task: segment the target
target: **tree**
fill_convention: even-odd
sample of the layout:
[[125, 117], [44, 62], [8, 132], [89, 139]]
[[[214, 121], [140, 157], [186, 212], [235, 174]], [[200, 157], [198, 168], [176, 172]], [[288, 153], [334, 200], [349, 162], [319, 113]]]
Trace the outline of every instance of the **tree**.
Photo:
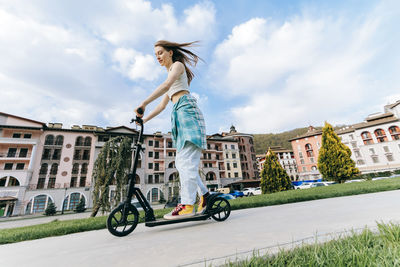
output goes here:
[[329, 123], [325, 122], [322, 135], [322, 144], [321, 148], [319, 152], [318, 163], [318, 168], [324, 179], [328, 180], [334, 180], [340, 183], [342, 183], [346, 180], [359, 174], [361, 172], [355, 166], [355, 162], [351, 158], [351, 150], [345, 145], [341, 141], [337, 134], [335, 133], [333, 127]]
[[45, 215], [47, 216], [51, 216], [56, 214], [56, 207], [54, 203], [52, 202], [50, 202], [45, 210]]
[[[110, 210], [112, 201], [114, 206], [121, 200], [122, 196], [126, 194], [126, 187], [128, 180], [128, 176], [131, 165], [132, 149], [132, 140], [127, 137], [115, 137], [106, 142], [100, 152], [95, 162], [93, 174], [93, 178], [92, 184], [94, 184], [93, 199], [93, 209], [91, 217], [95, 217], [100, 209], [103, 213]], [[109, 200], [109, 187], [112, 183], [116, 185], [116, 190], [113, 199]]]
[[291, 189], [291, 182], [286, 172], [280, 164], [276, 155], [270, 148], [266, 154], [266, 158], [265, 160], [263, 169], [261, 172], [261, 182], [260, 184], [263, 194], [268, 193], [272, 193]]
[[76, 207], [75, 210], [75, 212], [80, 213], [85, 211], [86, 210], [85, 205], [85, 201], [84, 197], [81, 197], [80, 201]]

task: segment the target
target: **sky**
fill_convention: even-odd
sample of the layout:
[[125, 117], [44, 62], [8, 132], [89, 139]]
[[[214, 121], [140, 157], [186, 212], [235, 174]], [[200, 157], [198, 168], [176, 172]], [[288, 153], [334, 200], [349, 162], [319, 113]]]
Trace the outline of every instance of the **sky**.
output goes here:
[[[200, 45], [192, 49], [203, 59], [193, 70], [196, 75], [189, 90], [197, 99], [206, 121], [207, 134], [222, 133], [234, 125], [239, 132], [254, 134], [261, 133], [276, 133], [310, 125], [321, 126], [326, 121], [335, 125], [359, 123], [372, 113], [382, 112], [384, 105], [400, 100], [400, 35], [398, 29], [400, 22], [400, 1], [354, 0], [323, 1], [233, 0], [205, 1], [88, 0], [84, 1], [22, 0], [0, 0], [0, 111], [44, 122], [62, 122], [65, 129], [73, 125], [128, 126], [134, 109], [167, 78], [166, 69], [158, 64], [154, 55], [154, 43], [161, 39], [179, 42], [200, 41]], [[161, 114], [146, 124], [145, 133], [170, 132], [171, 102]], [[147, 106], [147, 113], [158, 104], [161, 98]]]

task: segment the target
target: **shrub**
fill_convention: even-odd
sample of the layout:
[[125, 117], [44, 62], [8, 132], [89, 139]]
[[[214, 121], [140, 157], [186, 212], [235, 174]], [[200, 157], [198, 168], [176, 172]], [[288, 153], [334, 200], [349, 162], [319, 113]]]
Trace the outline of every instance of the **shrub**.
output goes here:
[[51, 216], [56, 214], [56, 207], [54, 203], [52, 202], [50, 202], [45, 210], [45, 215], [47, 216]]

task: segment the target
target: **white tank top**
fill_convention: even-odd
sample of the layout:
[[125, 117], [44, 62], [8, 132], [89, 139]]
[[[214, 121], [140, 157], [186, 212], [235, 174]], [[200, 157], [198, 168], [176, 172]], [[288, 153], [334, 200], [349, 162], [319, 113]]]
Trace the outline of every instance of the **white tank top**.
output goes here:
[[184, 71], [180, 76], [171, 86], [167, 92], [168, 97], [169, 95], [170, 100], [174, 94], [181, 91], [185, 90], [189, 91], [188, 79], [187, 78], [186, 71]]

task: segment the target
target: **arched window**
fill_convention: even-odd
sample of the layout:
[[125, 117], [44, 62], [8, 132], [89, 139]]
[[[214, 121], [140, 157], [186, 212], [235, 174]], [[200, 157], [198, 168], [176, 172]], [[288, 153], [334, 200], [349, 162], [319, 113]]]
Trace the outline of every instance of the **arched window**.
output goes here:
[[76, 162], [73, 166], [72, 170], [72, 174], [78, 174], [79, 170], [79, 164], [77, 163]]
[[391, 126], [389, 129], [389, 131], [392, 137], [392, 140], [400, 140], [400, 128], [397, 126]]
[[76, 139], [75, 146], [83, 146], [83, 137], [82, 136], [78, 136]]
[[135, 180], [135, 184], [140, 184], [140, 178], [136, 173]]
[[168, 168], [176, 168], [174, 160], [173, 162], [169, 163]]
[[0, 187], [5, 187], [6, 185], [7, 177], [2, 177], [0, 180]]
[[169, 177], [169, 182], [174, 182], [176, 180], [177, 176], [177, 172], [172, 173]]
[[376, 137], [378, 141], [378, 143], [382, 142], [386, 142], [388, 141], [384, 130], [382, 129], [378, 129], [374, 131]]
[[66, 210], [74, 210], [79, 203], [80, 199], [83, 198], [85, 203], [86, 203], [86, 200], [84, 195], [80, 193], [76, 192], [75, 192], [66, 197], [63, 202], [63, 209]]
[[41, 166], [39, 174], [47, 174], [48, 168], [48, 164], [47, 163], [43, 163]]
[[63, 145], [64, 137], [60, 135], [59, 134], [56, 138], [55, 145], [60, 146], [62, 146]]
[[146, 197], [148, 201], [152, 202], [156, 202], [160, 200], [162, 197], [164, 200], [164, 195], [162, 191], [160, 189], [156, 188], [153, 188], [148, 192]]
[[365, 131], [361, 133], [361, 136], [365, 145], [373, 144], [375, 142], [373, 142], [371, 134], [367, 131]]
[[92, 138], [90, 137], [86, 137], [84, 142], [84, 146], [91, 146], [91, 144]]
[[313, 152], [312, 145], [308, 143], [308, 144], [305, 145], [305, 147], [306, 153], [308, 157], [314, 157]]
[[208, 172], [206, 175], [206, 181], [209, 181], [216, 180], [216, 176], [215, 173], [211, 172]]
[[47, 135], [45, 139], [45, 145], [54, 145], [54, 136], [52, 135]]
[[316, 166], [313, 166], [312, 165], [311, 170], [316, 171], [317, 169], [317, 167]]
[[53, 202], [52, 198], [50, 196], [46, 195], [42, 194], [44, 195], [40, 195], [36, 196], [30, 200], [30, 201], [27, 205], [26, 210], [26, 214], [31, 214], [44, 212], [48, 205], [49, 204]]
[[58, 165], [59, 164], [56, 163], [52, 164], [50, 172], [51, 175], [56, 175], [58, 171]]

